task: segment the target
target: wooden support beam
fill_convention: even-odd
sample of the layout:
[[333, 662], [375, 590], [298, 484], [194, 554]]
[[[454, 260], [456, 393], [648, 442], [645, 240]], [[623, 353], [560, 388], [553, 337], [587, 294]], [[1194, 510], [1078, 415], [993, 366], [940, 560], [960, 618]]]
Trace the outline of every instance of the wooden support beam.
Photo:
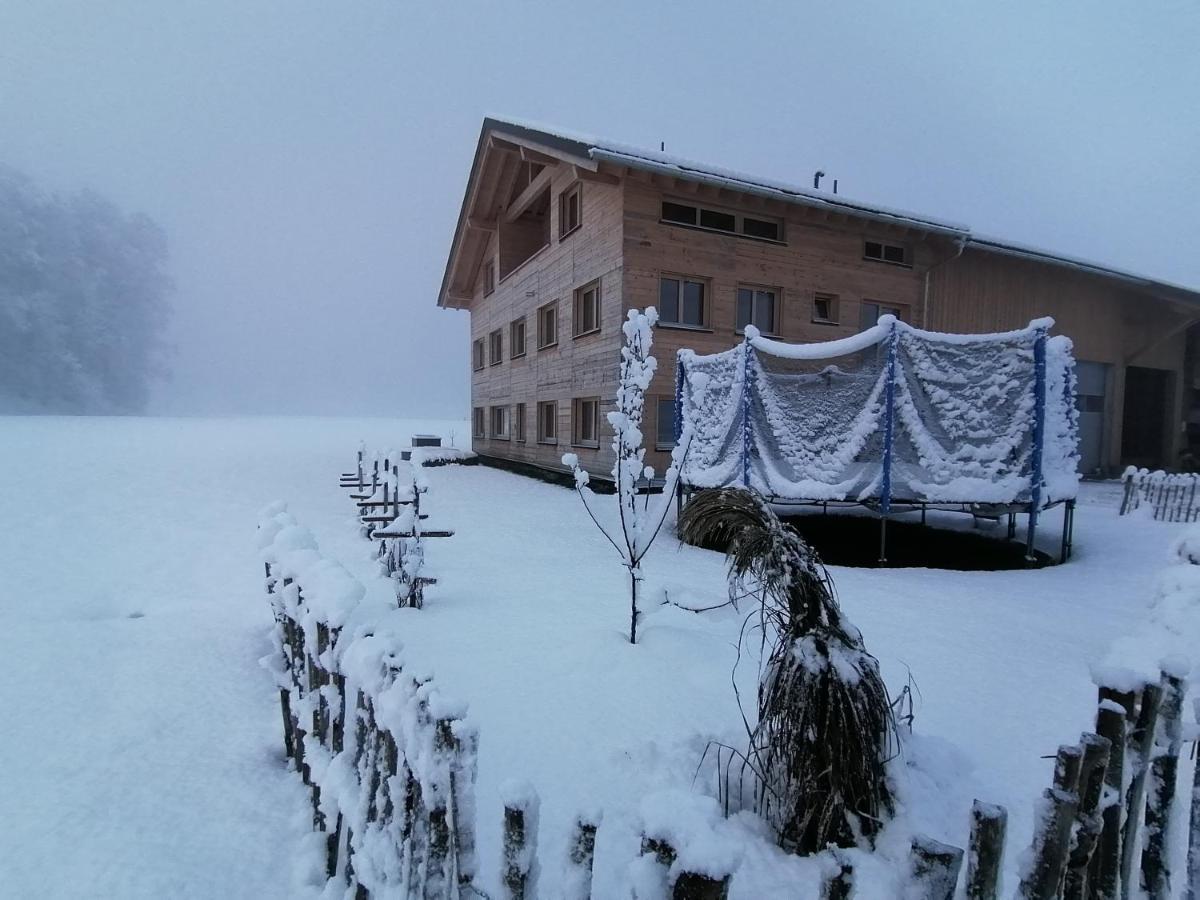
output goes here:
[[522, 148], [518, 145], [500, 138], [494, 135], [489, 136], [488, 143], [489, 149], [505, 153], [514, 153], [519, 154]]
[[493, 232], [497, 230], [498, 224], [496, 220], [492, 219], [486, 219], [474, 216], [468, 216], [466, 222], [467, 227], [480, 231]]
[[620, 183], [620, 178], [614, 175], [600, 172], [593, 172], [574, 164], [571, 168], [573, 177], [579, 180], [595, 183], [610, 185], [616, 185]]
[[504, 222], [509, 223], [516, 221], [536, 200], [548, 187], [553, 173], [551, 169], [546, 169], [533, 179], [504, 213]]
[[561, 160], [527, 147], [522, 146], [520, 149], [520, 155], [522, 160], [533, 163], [546, 166], [557, 166]]

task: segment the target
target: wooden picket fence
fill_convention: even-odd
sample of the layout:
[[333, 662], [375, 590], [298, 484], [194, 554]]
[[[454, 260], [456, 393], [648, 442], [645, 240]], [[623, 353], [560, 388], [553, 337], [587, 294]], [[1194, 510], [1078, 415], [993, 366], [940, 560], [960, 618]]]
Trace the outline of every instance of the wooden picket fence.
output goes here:
[[[1183, 681], [1179, 675], [1163, 671], [1160, 682], [1139, 687], [1100, 685], [1095, 731], [1082, 734], [1079, 743], [1058, 747], [1052, 785], [1040, 800], [1034, 836], [1015, 896], [1021, 900], [1122, 900], [1143, 895], [1152, 900], [1171, 900], [1173, 883], [1186, 884], [1184, 897], [1195, 898], [1200, 874], [1200, 829], [1192, 827], [1193, 848], [1187, 873], [1172, 873], [1169, 866], [1167, 830], [1175, 800], [1175, 786], [1181, 752]], [[1007, 814], [1003, 807], [976, 802], [972, 811], [969, 852], [919, 836], [912, 843], [910, 895], [917, 900], [954, 900], [964, 856], [969, 860], [964, 884], [966, 900], [996, 900], [1005, 849]], [[828, 900], [849, 897], [854, 871], [838, 858], [838, 865], [829, 868], [823, 895]], [[1192, 794], [1192, 822], [1200, 826], [1200, 789]]]
[[[266, 584], [275, 615], [286, 683], [279, 686], [285, 751], [311, 791], [314, 830], [326, 833], [326, 875], [353, 888], [359, 898], [374, 894], [429, 898], [459, 898], [474, 879], [474, 789], [477, 747], [477, 733], [461, 717], [437, 712], [438, 698], [430, 680], [406, 671], [402, 658], [385, 648], [379, 655], [377, 677], [348, 689], [349, 676], [341, 664], [354, 649], [342, 647], [343, 629], [315, 620], [306, 603], [303, 585], [289, 577], [279, 577], [267, 561]], [[335, 796], [322, 797], [327, 784], [334, 784]], [[353, 788], [347, 790], [346, 768]], [[380, 716], [381, 703], [389, 714]]]
[[1170, 473], [1129, 467], [1123, 475], [1124, 490], [1119, 515], [1125, 515], [1144, 506], [1151, 507], [1153, 519], [1172, 522], [1194, 522], [1200, 520], [1200, 473]]

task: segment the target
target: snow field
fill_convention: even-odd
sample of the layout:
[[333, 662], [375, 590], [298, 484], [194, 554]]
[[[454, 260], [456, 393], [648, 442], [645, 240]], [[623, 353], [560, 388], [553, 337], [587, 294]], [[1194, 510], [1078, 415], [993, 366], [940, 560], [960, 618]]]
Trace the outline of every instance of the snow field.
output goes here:
[[[11, 735], [0, 747], [10, 813], [0, 826], [0, 882], [14, 896], [303, 896], [292, 871], [314, 848], [300, 779], [284, 769], [276, 690], [257, 660], [269, 652], [270, 612], [252, 531], [264, 504], [282, 498], [322, 548], [363, 583], [371, 600], [389, 592], [336, 475], [349, 469], [360, 437], [372, 447], [400, 446], [415, 432], [468, 434], [466, 423], [315, 419], [211, 420], [9, 418], [0, 420], [0, 600], [13, 664], [0, 690]], [[464, 700], [480, 736], [477, 828], [482, 887], [495, 894], [500, 862], [501, 785], [527, 780], [539, 794], [542, 895], [552, 897], [562, 884], [569, 832], [580, 810], [600, 810], [594, 897], [623, 897], [642, 832], [674, 791], [690, 791], [707, 740], [737, 744], [744, 737], [730, 678], [742, 615], [728, 608], [699, 615], [654, 603], [657, 597], [702, 607], [725, 599], [722, 558], [663, 536], [645, 560], [647, 610], [637, 647], [627, 643], [627, 574], [570, 491], [482, 467], [429, 468], [428, 511], [457, 534], [426, 543], [427, 571], [439, 579], [422, 610], [403, 610], [405, 656], [431, 672], [446, 695]], [[972, 799], [1006, 805], [1010, 815], [1005, 892], [1015, 889], [1019, 851], [1029, 844], [1035, 800], [1050, 782], [1054, 749], [1093, 726], [1096, 696], [1089, 672], [1122, 637], [1136, 642], [1118, 662], [1151, 666], [1189, 642], [1175, 631], [1193, 610], [1180, 593], [1155, 601], [1160, 570], [1170, 569], [1168, 547], [1186, 526], [1117, 517], [1111, 486], [1083, 486], [1074, 559], [1068, 566], [1005, 573], [833, 569], [839, 599], [878, 659], [893, 695], [912, 678], [917, 686], [915, 735], [907, 745], [899, 816], [872, 859], [855, 853], [860, 898], [894, 897], [893, 871], [915, 830], [965, 848]], [[708, 827], [742, 857], [733, 897], [815, 897], [820, 863], [786, 856], [766, 844], [752, 816], [709, 821], [700, 798], [692, 825]], [[752, 706], [757, 662], [747, 653], [734, 677]], [[1056, 511], [1042, 525], [1049, 546], [1058, 537]], [[707, 768], [694, 790], [712, 790]], [[1191, 763], [1184, 759], [1179, 776], [1190, 785]]]

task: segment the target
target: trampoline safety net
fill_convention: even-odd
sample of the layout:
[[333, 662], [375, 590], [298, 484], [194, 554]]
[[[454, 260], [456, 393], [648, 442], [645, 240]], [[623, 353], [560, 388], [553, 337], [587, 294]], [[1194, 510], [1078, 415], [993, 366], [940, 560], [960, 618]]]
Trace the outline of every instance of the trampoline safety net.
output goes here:
[[885, 514], [893, 502], [1027, 505], [1032, 511], [1075, 496], [1078, 484], [1074, 362], [1068, 337], [1046, 335], [1054, 320], [1041, 318], [1020, 331], [984, 335], [949, 335], [920, 330], [886, 315], [877, 325], [853, 337], [819, 344], [791, 345], [761, 337], [752, 326], [740, 346], [705, 357], [686, 350], [679, 353], [677, 428], [689, 441], [681, 480], [692, 487], [749, 486], [774, 499], [803, 501], [850, 500], [878, 505]]

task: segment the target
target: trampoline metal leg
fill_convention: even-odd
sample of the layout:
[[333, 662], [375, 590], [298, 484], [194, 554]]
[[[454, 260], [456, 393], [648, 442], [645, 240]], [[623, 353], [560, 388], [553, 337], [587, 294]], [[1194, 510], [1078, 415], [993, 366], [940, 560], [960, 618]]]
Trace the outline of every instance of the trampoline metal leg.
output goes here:
[[1036, 561], [1034, 550], [1036, 531], [1036, 519], [1031, 505], [1029, 511], [1029, 519], [1027, 529], [1025, 558], [1027, 562], [1032, 562]]
[[886, 515], [882, 515], [880, 521], [880, 549], [878, 562], [884, 565], [887, 561], [887, 523], [888, 519]]
[[1015, 513], [1008, 513], [1007, 534], [1008, 540], [1012, 540], [1015, 538], [1016, 530], [1016, 517]]

